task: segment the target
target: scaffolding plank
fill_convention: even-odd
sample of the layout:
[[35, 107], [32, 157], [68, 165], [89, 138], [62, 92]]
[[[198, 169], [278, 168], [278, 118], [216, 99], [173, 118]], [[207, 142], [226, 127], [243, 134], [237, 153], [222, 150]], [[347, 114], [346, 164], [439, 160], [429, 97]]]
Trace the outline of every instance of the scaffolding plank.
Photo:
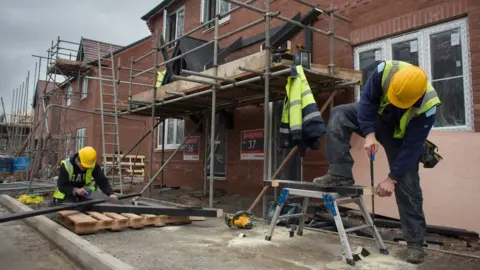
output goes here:
[[[218, 76], [221, 77], [233, 78], [233, 79], [250, 74], [251, 73], [240, 70], [240, 67], [248, 67], [252, 69], [263, 69], [265, 62], [265, 51], [261, 51], [239, 59], [223, 64], [218, 67]], [[196, 92], [196, 91], [210, 89], [209, 85], [199, 83], [184, 81], [174, 81], [174, 82], [164, 85], [157, 89], [157, 98], [161, 98], [165, 99], [169, 97], [177, 97], [174, 95], [166, 94], [166, 91], [173, 91], [189, 93]], [[143, 101], [150, 102], [153, 98], [153, 94], [151, 90], [146, 91], [135, 95], [131, 98], [136, 101]], [[194, 79], [210, 82], [213, 82], [214, 80], [192, 75], [187, 77]], [[202, 72], [200, 73], [214, 76], [214, 68]], [[272, 63], [272, 66], [278, 65], [282, 65], [282, 63]]]
[[[360, 71], [343, 68], [335, 67], [334, 70], [334, 75], [342, 78], [347, 81], [360, 81], [362, 84], [362, 74]], [[312, 63], [311, 66], [312, 70], [328, 74], [329, 70], [329, 69], [328, 65], [316, 64]]]
[[[250, 69], [263, 70], [265, 63], [265, 57], [264, 50], [219, 66], [218, 76], [237, 79], [239, 81], [259, 75], [251, 72], [240, 70], [240, 67], [246, 67]], [[328, 65], [316, 64], [312, 64], [311, 70], [305, 70], [309, 81], [313, 89], [323, 85], [323, 82], [333, 83], [360, 81], [362, 80], [362, 75], [360, 71], [341, 68], [335, 68], [335, 75], [328, 74]], [[208, 90], [210, 86], [203, 84], [193, 82], [181, 81], [177, 81], [164, 85], [157, 89], [157, 97], [161, 96], [166, 100], [177, 97], [173, 95], [166, 94], [166, 91], [174, 91], [188, 93], [192, 93], [204, 90]], [[236, 99], [240, 97], [254, 96], [258, 93], [248, 93], [245, 90], [251, 91], [247, 85], [234, 87], [227, 90], [223, 90], [218, 93], [218, 98], [227, 97], [230, 99]], [[272, 92], [279, 90], [283, 93], [288, 74], [271, 78], [271, 85], [277, 87], [270, 87]], [[152, 98], [152, 91], [149, 90], [135, 95], [131, 98], [136, 102], [151, 102]], [[272, 72], [287, 68], [292, 63], [284, 62], [272, 63], [271, 68]], [[198, 79], [204, 81], [212, 81], [214, 80], [198, 77], [200, 76], [187, 76], [190, 78]], [[214, 70], [212, 68], [201, 73], [212, 75]], [[228, 82], [224, 82], [221, 84], [228, 84]], [[175, 106], [180, 105], [177, 102]]]

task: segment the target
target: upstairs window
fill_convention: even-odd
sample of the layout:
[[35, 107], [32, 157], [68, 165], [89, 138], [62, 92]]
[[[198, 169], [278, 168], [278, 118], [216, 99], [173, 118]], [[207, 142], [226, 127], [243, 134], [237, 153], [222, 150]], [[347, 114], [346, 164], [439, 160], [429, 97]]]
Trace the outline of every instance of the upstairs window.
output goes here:
[[[201, 0], [201, 23], [207, 22], [208, 21], [214, 19], [215, 15], [217, 1], [220, 1], [220, 14], [224, 14], [229, 11], [230, 11], [231, 7], [231, 3], [221, 0]], [[231, 15], [227, 15], [219, 20], [219, 24], [223, 23], [229, 20]], [[211, 28], [215, 25], [214, 21], [207, 26], [207, 28]]]
[[174, 40], [180, 37], [184, 34], [185, 9], [186, 8], [182, 7], [177, 10], [169, 14], [166, 10], [164, 10], [163, 23], [163, 35], [166, 43]]

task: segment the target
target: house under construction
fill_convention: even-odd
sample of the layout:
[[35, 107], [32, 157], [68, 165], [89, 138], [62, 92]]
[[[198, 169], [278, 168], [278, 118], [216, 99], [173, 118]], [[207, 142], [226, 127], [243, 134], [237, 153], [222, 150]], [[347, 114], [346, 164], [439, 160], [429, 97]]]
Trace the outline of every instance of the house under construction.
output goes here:
[[[415, 4], [417, 10], [410, 17], [386, 16], [373, 20], [384, 9], [370, 1], [346, 1], [323, 8], [303, 0], [275, 1], [248, 0], [244, 2], [225, 0], [218, 4], [213, 0], [165, 0], [142, 17], [151, 31], [151, 36], [124, 47], [98, 42], [85, 46], [88, 41], [84, 39], [70, 52], [61, 45], [69, 42], [58, 39], [52, 44], [48, 57], [41, 58], [49, 64], [46, 81], [53, 82], [58, 75], [66, 78], [55, 86], [61, 99], [58, 103], [40, 105], [65, 120], [54, 121], [47, 111], [45, 122], [59, 123], [59, 130], [41, 123], [38, 128], [46, 141], [36, 144], [32, 164], [36, 170], [45, 163], [54, 166], [77, 145], [95, 145], [104, 168], [116, 179], [125, 179], [114, 183], [118, 190], [124, 191], [131, 175], [144, 176], [143, 193], [151, 190], [153, 185], [203, 188], [209, 195], [209, 207], [213, 206], [214, 187], [244, 194], [256, 195], [263, 188], [263, 180], [275, 178], [308, 181], [327, 172], [328, 166], [323, 150], [308, 151], [304, 158], [294, 149], [284, 149], [279, 144], [279, 126], [286, 84], [292, 64], [302, 64], [325, 122], [329, 117], [329, 109], [335, 105], [358, 100], [361, 85], [380, 61], [394, 59], [411, 62], [425, 69], [430, 78], [436, 78], [435, 86], [444, 100], [436, 128], [432, 133], [438, 141], [446, 143], [445, 131], [476, 141], [474, 113], [470, 65], [478, 64], [478, 59], [470, 59], [469, 33], [480, 26], [473, 18], [466, 18], [470, 11], [464, 1], [433, 1]], [[359, 138], [354, 136], [352, 140], [352, 154], [357, 162], [354, 171], [360, 185], [369, 185], [368, 161], [363, 161], [364, 153], [359, 144]], [[393, 204], [379, 205], [378, 213], [396, 218]], [[440, 195], [448, 190], [429, 195], [434, 202], [444, 202]], [[87, 95], [94, 101], [82, 101], [83, 85], [88, 85]], [[55, 160], [43, 161], [43, 157], [52, 153], [56, 148]], [[467, 227], [465, 216], [458, 216], [459, 227]], [[388, 164], [378, 162], [382, 174], [387, 174]], [[450, 96], [448, 89], [456, 89], [464, 95]], [[411, 8], [391, 0], [399, 10]], [[434, 204], [425, 206], [426, 212], [436, 211]], [[434, 225], [445, 225], [445, 220], [437, 218]], [[360, 18], [365, 12], [371, 15], [353, 23], [354, 18]], [[448, 170], [436, 169], [436, 173], [448, 174]], [[433, 12], [438, 15], [429, 17], [421, 15]], [[275, 192], [260, 195], [276, 197]], [[459, 103], [466, 109], [457, 111]], [[444, 86], [450, 79], [453, 86]], [[264, 199], [264, 212], [268, 199]], [[464, 179], [474, 179], [471, 174]]]

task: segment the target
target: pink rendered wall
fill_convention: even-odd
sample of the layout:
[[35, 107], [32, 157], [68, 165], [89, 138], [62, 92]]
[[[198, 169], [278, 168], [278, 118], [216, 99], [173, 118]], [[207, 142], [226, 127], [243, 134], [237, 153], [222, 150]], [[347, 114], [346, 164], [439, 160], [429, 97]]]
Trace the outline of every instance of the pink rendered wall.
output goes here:
[[[439, 153], [444, 159], [433, 169], [420, 168], [420, 178], [424, 199], [424, 208], [427, 224], [434, 225], [460, 228], [480, 232], [480, 134], [469, 132], [454, 132], [432, 131], [428, 139], [439, 147]], [[355, 134], [351, 138], [352, 147], [351, 151], [355, 161], [353, 172], [357, 185], [370, 185], [370, 177], [369, 160], [363, 148], [364, 139]], [[394, 196], [383, 198], [375, 195], [375, 210], [376, 214], [394, 218], [399, 218], [398, 210]], [[375, 177], [375, 185], [385, 179], [389, 171], [387, 159], [384, 150], [380, 148], [374, 163]], [[371, 205], [371, 196], [365, 196], [364, 199], [370, 211]]]

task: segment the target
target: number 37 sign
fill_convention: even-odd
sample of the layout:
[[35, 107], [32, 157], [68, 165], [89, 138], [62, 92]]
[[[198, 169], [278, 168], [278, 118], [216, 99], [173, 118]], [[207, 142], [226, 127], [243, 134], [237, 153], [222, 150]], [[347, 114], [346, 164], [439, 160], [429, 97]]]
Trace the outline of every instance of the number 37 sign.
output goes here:
[[248, 130], [242, 131], [241, 136], [241, 150], [240, 152], [241, 156], [241, 160], [264, 160], [264, 129], [257, 129], [255, 130]]

